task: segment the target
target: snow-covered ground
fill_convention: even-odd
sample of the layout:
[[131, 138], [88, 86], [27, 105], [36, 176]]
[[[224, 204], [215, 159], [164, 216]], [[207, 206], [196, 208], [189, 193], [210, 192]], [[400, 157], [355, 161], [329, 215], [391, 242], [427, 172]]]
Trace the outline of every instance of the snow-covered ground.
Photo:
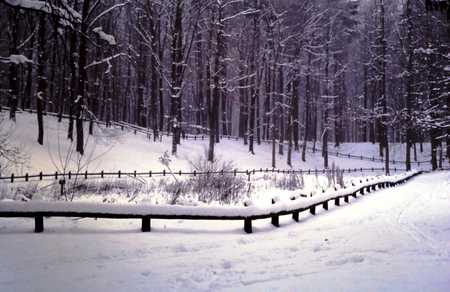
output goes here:
[[[66, 137], [67, 119], [58, 124], [56, 117], [45, 116], [45, 139], [43, 147], [35, 142], [37, 130], [34, 114], [22, 112], [17, 114], [17, 123], [5, 119], [2, 125], [10, 135], [10, 141], [16, 145], [20, 145], [28, 159], [26, 164], [19, 168], [0, 171], [3, 175], [8, 176], [13, 172], [16, 176], [27, 173], [36, 174], [41, 171], [45, 173], [62, 172], [92, 172], [104, 170], [108, 172], [131, 172], [135, 170], [139, 172], [162, 171], [165, 167], [159, 161], [164, 152], [171, 149], [170, 137], [164, 136], [162, 142], [154, 142], [142, 134], [116, 128], [95, 127], [93, 136], [88, 136], [86, 155], [79, 161], [73, 145]], [[156, 204], [172, 202], [174, 190], [179, 184], [172, 176], [149, 178], [147, 174], [137, 178], [126, 178], [90, 179], [86, 182], [81, 178], [69, 180], [66, 189], [70, 193], [68, 197], [77, 201], [127, 203], [137, 203], [144, 202]], [[256, 155], [249, 154], [247, 147], [242, 142], [224, 139], [216, 147], [216, 152], [223, 162], [232, 161], [233, 167], [242, 170], [250, 169], [271, 168], [271, 144], [256, 145]], [[280, 184], [291, 183], [298, 178], [268, 173], [252, 175], [249, 183], [246, 175], [240, 175], [242, 187], [235, 192], [241, 197], [249, 197], [253, 200], [261, 199], [270, 202], [268, 197], [273, 197], [273, 193], [279, 194]], [[0, 199], [5, 198], [17, 200], [26, 197], [30, 199], [53, 199], [60, 194], [58, 181], [51, 177], [41, 182], [24, 183], [15, 181], [13, 185], [4, 179], [0, 184]], [[208, 141], [182, 141], [178, 156], [171, 156], [170, 168], [175, 171], [188, 171], [192, 169], [191, 161], [197, 162], [199, 156], [204, 155]], [[353, 144], [344, 144], [338, 149], [331, 147], [330, 151], [336, 151], [369, 157], [377, 157], [378, 146], [369, 143]], [[384, 163], [330, 156], [330, 165], [334, 164], [342, 168], [382, 168]], [[320, 152], [312, 153], [308, 151], [306, 163], [301, 161], [299, 152], [294, 151], [292, 160], [294, 169], [321, 169], [323, 162]], [[317, 178], [313, 175], [305, 175], [304, 180], [303, 192], [309, 194], [317, 189], [327, 189], [328, 180], [322, 177]], [[186, 190], [176, 202], [180, 204], [194, 204], [199, 194]], [[379, 175], [384, 171], [346, 174], [344, 179], [347, 183], [355, 176]], [[398, 160], [402, 159], [400, 153], [403, 146], [399, 144], [392, 144], [392, 157]], [[277, 155], [277, 168], [287, 169], [286, 155]], [[425, 152], [419, 154], [419, 160], [427, 159], [428, 144], [425, 144]], [[177, 176], [179, 180], [187, 184], [188, 176]], [[403, 164], [398, 164], [392, 167], [404, 168]], [[78, 189], [77, 194], [72, 194], [72, 189]], [[103, 193], [97, 190], [109, 189]], [[426, 169], [430, 166], [421, 164]]]
[[[43, 147], [36, 143], [37, 133], [36, 114], [18, 113], [16, 123], [5, 121], [3, 127], [8, 128], [11, 135], [11, 139], [17, 145], [21, 145], [24, 153], [28, 154], [28, 163], [20, 169], [14, 169], [15, 174], [36, 173], [40, 171], [47, 172], [61, 171], [65, 169], [74, 171], [81, 167], [82, 170], [97, 171], [103, 170], [108, 171], [160, 171], [164, 168], [159, 161], [164, 152], [171, 150], [171, 137], [163, 137], [162, 142], [154, 142], [141, 133], [136, 135], [131, 132], [118, 129], [106, 129], [102, 127], [95, 127], [94, 136], [89, 136], [85, 157], [78, 163], [77, 157], [74, 153], [74, 145], [69, 143], [67, 139], [67, 121], [58, 124], [56, 117], [45, 116], [45, 139]], [[271, 144], [255, 145], [256, 156], [248, 153], [248, 146], [243, 145], [242, 141], [235, 141], [224, 139], [216, 147], [216, 155], [225, 161], [233, 161], [236, 168], [241, 169], [248, 169], [271, 168]], [[174, 171], [183, 170], [189, 170], [191, 167], [189, 162], [204, 154], [207, 148], [208, 141], [182, 141], [177, 157], [173, 157], [171, 166]], [[335, 151], [378, 158], [378, 145], [369, 143], [346, 143], [337, 148], [330, 145], [330, 151]], [[323, 169], [323, 161], [320, 152], [312, 153], [308, 152], [306, 162], [302, 162], [299, 152], [293, 151], [292, 161], [294, 169]], [[384, 163], [343, 158], [330, 156], [329, 164], [334, 163], [342, 168], [356, 168], [367, 167], [382, 168]], [[391, 144], [391, 159], [404, 160], [404, 144]], [[418, 161], [430, 160], [429, 143], [425, 143], [423, 154], [418, 150]], [[286, 162], [286, 156], [277, 155], [277, 169], [288, 169]], [[397, 163], [394, 167], [404, 168], [404, 164]], [[429, 165], [421, 164], [421, 167], [429, 169]], [[9, 175], [10, 171], [1, 174]], [[5, 111], [0, 113], [5, 116]]]
[[450, 282], [450, 171], [420, 175], [400, 187], [380, 191], [352, 200], [349, 206], [333, 207], [327, 212], [320, 210], [318, 216], [302, 213], [300, 223], [295, 223], [287, 216], [280, 218], [281, 228], [274, 228], [268, 220], [254, 221], [254, 234], [244, 234], [241, 222], [221, 222], [152, 220], [152, 233], [140, 233], [140, 220], [46, 219], [46, 233], [32, 234], [33, 223], [32, 219], [0, 219], [0, 291], [235, 291], [423, 291], [448, 291]]

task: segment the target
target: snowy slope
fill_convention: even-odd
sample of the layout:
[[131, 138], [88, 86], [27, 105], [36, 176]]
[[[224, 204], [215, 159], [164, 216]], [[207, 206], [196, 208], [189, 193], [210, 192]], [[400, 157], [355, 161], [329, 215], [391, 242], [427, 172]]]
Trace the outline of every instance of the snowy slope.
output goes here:
[[[86, 155], [79, 165], [77, 156], [74, 152], [74, 146], [66, 139], [67, 121], [60, 123], [53, 117], [45, 117], [45, 142], [43, 146], [36, 143], [37, 131], [36, 115], [27, 113], [17, 113], [17, 124], [7, 121], [3, 126], [8, 128], [11, 134], [11, 138], [16, 145], [20, 145], [29, 158], [28, 162], [24, 167], [14, 170], [16, 174], [28, 172], [32, 173], [41, 171], [48, 172], [67, 170], [77, 170], [81, 165], [83, 170], [95, 171], [99, 170], [114, 171], [131, 171], [162, 170], [163, 166], [159, 163], [158, 158], [166, 151], [171, 151], [170, 137], [163, 137], [162, 142], [154, 142], [143, 135], [117, 129], [108, 129], [96, 127], [94, 135], [88, 138]], [[238, 169], [271, 168], [271, 145], [265, 144], [255, 146], [256, 155], [250, 154], [242, 141], [233, 141], [224, 139], [216, 147], [216, 154], [224, 160], [232, 160]], [[173, 160], [171, 167], [175, 170], [190, 170], [189, 160], [193, 160], [206, 152], [208, 141], [182, 141], [178, 154]], [[337, 149], [330, 147], [330, 151], [337, 151], [370, 157], [377, 157], [378, 145], [367, 144], [344, 144]], [[323, 168], [323, 160], [319, 152], [307, 154], [307, 162], [301, 161], [299, 152], [294, 152], [292, 160], [294, 168], [298, 169]], [[383, 167], [383, 163], [350, 159], [339, 157], [330, 157], [330, 165], [334, 163], [344, 168], [352, 168], [371, 167], [378, 168]], [[402, 152], [403, 145], [392, 145], [392, 159], [404, 160]], [[286, 156], [277, 155], [277, 168], [282, 169], [287, 169]], [[425, 153], [419, 153], [419, 160], [429, 160], [429, 145], [425, 143]], [[395, 167], [404, 168], [404, 164], [396, 164]], [[427, 164], [421, 167], [429, 167]]]
[[376, 192], [371, 195], [352, 200], [350, 205], [339, 207], [332, 206], [329, 212], [320, 211], [317, 217], [302, 212], [301, 223], [295, 223], [287, 216], [280, 218], [281, 228], [272, 227], [269, 220], [254, 221], [255, 234], [247, 235], [242, 232], [242, 222], [209, 222], [154, 220], [151, 233], [139, 233], [140, 222], [136, 220], [46, 219], [46, 234], [32, 234], [33, 221], [29, 219], [0, 219], [0, 291], [247, 291], [447, 291], [450, 286], [450, 182], [450, 171], [419, 176], [408, 183], [399, 187]]

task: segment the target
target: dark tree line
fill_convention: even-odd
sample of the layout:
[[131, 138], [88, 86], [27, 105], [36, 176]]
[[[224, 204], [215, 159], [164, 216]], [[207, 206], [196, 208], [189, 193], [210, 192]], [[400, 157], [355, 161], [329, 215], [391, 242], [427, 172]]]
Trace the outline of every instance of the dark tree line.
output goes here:
[[183, 133], [209, 133], [209, 160], [214, 160], [214, 147], [222, 135], [236, 135], [242, 138], [250, 153], [256, 153], [255, 145], [265, 140], [272, 140], [272, 166], [276, 168], [276, 153], [284, 155], [290, 165], [293, 151], [301, 151], [304, 161], [308, 141], [321, 146], [324, 166], [328, 167], [328, 146], [331, 141], [336, 147], [345, 142], [370, 142], [379, 144], [380, 156], [384, 157], [389, 173], [389, 142], [406, 143], [406, 166], [408, 170], [423, 142], [431, 142], [432, 169], [438, 168], [438, 151], [447, 145], [447, 155], [450, 160], [450, 77], [448, 4], [444, 1], [382, 0], [366, 1], [328, 0], [238, 0], [171, 0], [167, 1], [83, 0], [48, 0], [32, 6], [15, 1], [1, 0], [0, 7], [0, 104], [9, 107], [10, 118], [14, 120], [17, 108], [37, 109], [38, 143], [44, 143], [44, 122], [46, 110], [68, 115], [67, 138], [75, 141], [77, 153], [83, 154], [86, 135], [94, 133], [94, 121], [126, 121], [152, 130], [155, 141], [162, 132], [172, 133], [172, 153], [176, 155]]

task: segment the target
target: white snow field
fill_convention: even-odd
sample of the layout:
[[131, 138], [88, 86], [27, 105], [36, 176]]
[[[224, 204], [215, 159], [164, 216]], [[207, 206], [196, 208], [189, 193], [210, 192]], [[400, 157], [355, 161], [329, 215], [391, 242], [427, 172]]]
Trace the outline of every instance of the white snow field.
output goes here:
[[[67, 119], [58, 124], [56, 117], [46, 116], [44, 123], [45, 127], [44, 146], [36, 144], [37, 134], [36, 114], [18, 112], [16, 124], [5, 120], [2, 126], [10, 132], [11, 139], [16, 145], [20, 145], [29, 158], [28, 163], [19, 169], [14, 170], [16, 175], [28, 173], [49, 172], [68, 170], [76, 170], [82, 165], [82, 170], [97, 171], [103, 170], [108, 171], [161, 171], [163, 167], [158, 160], [163, 153], [171, 150], [171, 138], [164, 136], [161, 142], [154, 142], [142, 134], [135, 134], [115, 128], [95, 127], [94, 136], [89, 136], [85, 158], [79, 164], [72, 145], [67, 141]], [[256, 155], [249, 154], [248, 147], [241, 141], [233, 141], [224, 139], [216, 147], [216, 154], [225, 161], [232, 160], [238, 169], [248, 169], [271, 168], [271, 145], [265, 143], [255, 146]], [[177, 157], [173, 157], [171, 166], [174, 171], [190, 169], [189, 161], [203, 155], [209, 141], [194, 141], [183, 141], [179, 148]], [[378, 158], [378, 145], [369, 143], [344, 143], [337, 149], [330, 144], [329, 150], [352, 154]], [[293, 169], [306, 169], [323, 168], [323, 160], [319, 151], [315, 153], [307, 152], [307, 162], [301, 162], [301, 153], [294, 151], [292, 157]], [[342, 168], [355, 168], [368, 167], [381, 168], [385, 165], [379, 162], [365, 161], [329, 156], [329, 164], [334, 163]], [[400, 161], [404, 161], [404, 144], [391, 144], [391, 158]], [[425, 143], [423, 154], [417, 149], [418, 161], [430, 161], [429, 143]], [[277, 169], [288, 169], [285, 156], [277, 155]], [[419, 167], [415, 163], [412, 167], [430, 169], [430, 164], [422, 163]], [[404, 168], [404, 163], [397, 163], [391, 167]], [[2, 175], [10, 175], [8, 171]], [[4, 110], [0, 115], [5, 114]]]
[[331, 206], [328, 212], [320, 210], [315, 217], [304, 211], [298, 224], [287, 215], [280, 218], [281, 228], [272, 227], [269, 220], [254, 221], [254, 234], [244, 234], [241, 222], [226, 222], [153, 220], [151, 233], [140, 233], [140, 220], [46, 219], [46, 233], [33, 234], [33, 219], [0, 219], [0, 291], [249, 291], [448, 291], [450, 282], [450, 171], [421, 175], [398, 187], [379, 191], [351, 200], [351, 204], [339, 207]]

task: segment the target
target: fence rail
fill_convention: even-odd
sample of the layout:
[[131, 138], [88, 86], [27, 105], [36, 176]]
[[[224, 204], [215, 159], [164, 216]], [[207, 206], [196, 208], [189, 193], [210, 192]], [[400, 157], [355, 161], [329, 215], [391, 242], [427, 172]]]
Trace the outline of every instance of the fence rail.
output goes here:
[[221, 208], [207, 207], [159, 206], [144, 207], [140, 206], [111, 206], [106, 204], [100, 205], [88, 205], [80, 203], [74, 203], [8, 202], [0, 203], [0, 217], [8, 217], [13, 218], [26, 217], [35, 219], [35, 232], [44, 232], [44, 217], [73, 217], [119, 219], [141, 219], [141, 231], [146, 232], [151, 231], [151, 219], [203, 220], [243, 220], [245, 233], [252, 233], [252, 220], [271, 218], [271, 222], [274, 226], [279, 227], [279, 216], [291, 214], [294, 221], [299, 221], [299, 213], [309, 210], [312, 215], [316, 215], [316, 208], [322, 206], [325, 210], [329, 210], [329, 203], [333, 201], [336, 206], [340, 206], [342, 197], [346, 203], [350, 203], [350, 197], [356, 197], [373, 191], [402, 184], [421, 173], [416, 172], [403, 175], [399, 178], [388, 178], [370, 183], [363, 183], [359, 186], [350, 187], [341, 192], [337, 191], [310, 203], [302, 204], [299, 196], [290, 197], [291, 204], [281, 204], [276, 200], [272, 199], [272, 208], [261, 211], [250, 206]]
[[[170, 172], [165, 170], [157, 171], [139, 171], [125, 172], [121, 171], [113, 172], [107, 172], [103, 171], [97, 172], [70, 172], [72, 171], [64, 172], [44, 173], [32, 174], [18, 175], [12, 174], [8, 176], [0, 176], [0, 181], [13, 183], [35, 181], [43, 181], [44, 179], [61, 180], [61, 179], [68, 180], [81, 178], [86, 179], [120, 178], [131, 177], [142, 177], [167, 176], [171, 175], [180, 176], [221, 175], [247, 175], [249, 178], [258, 173], [294, 174], [304, 175], [319, 174], [324, 174], [331, 169], [318, 169], [296, 170], [292, 169], [286, 170], [263, 168], [258, 169], [244, 170], [237, 169], [230, 171], [200, 172], [196, 171], [182, 171]], [[384, 172], [385, 168], [349, 168], [340, 170], [344, 173], [356, 173], [379, 172]], [[404, 168], [392, 168], [391, 171], [397, 172], [406, 171]]]
[[[122, 130], [127, 129], [135, 134], [140, 133], [152, 138], [153, 132], [151, 129], [134, 125], [130, 123], [122, 121], [114, 121], [106, 122], [95, 119], [90, 119], [84, 118], [85, 121], [91, 121], [97, 124], [105, 126], [114, 126]], [[338, 151], [328, 151], [328, 155], [336, 157], [365, 161], [376, 162], [386, 162], [383, 158], [370, 157], [362, 155], [356, 155], [349, 153], [342, 153]], [[185, 140], [204, 140], [208, 139], [208, 135], [184, 134], [180, 137]], [[69, 119], [70, 115], [50, 112], [45, 112], [45, 115], [60, 117], [65, 119]], [[224, 139], [237, 141], [243, 138], [230, 135], [220, 135], [219, 139]], [[421, 164], [428, 164], [432, 161], [431, 160], [411, 161], [411, 165], [421, 166]], [[320, 152], [323, 150], [318, 147], [307, 146], [306, 149], [310, 152]], [[394, 165], [399, 164], [405, 164], [406, 162], [402, 160], [396, 160], [394, 159], [389, 161]], [[172, 136], [172, 133], [164, 131], [158, 131], [158, 135]], [[262, 143], [270, 144], [274, 141], [270, 140], [261, 139]], [[34, 113], [37, 111], [32, 109], [27, 109], [26, 112]], [[281, 142], [281, 144], [287, 146], [289, 142]], [[442, 154], [444, 158], [446, 155], [445, 150]], [[8, 109], [8, 107], [2, 107], [2, 109]], [[17, 110], [17, 112], [22, 112], [21, 110]], [[279, 140], [277, 143], [280, 144]]]

